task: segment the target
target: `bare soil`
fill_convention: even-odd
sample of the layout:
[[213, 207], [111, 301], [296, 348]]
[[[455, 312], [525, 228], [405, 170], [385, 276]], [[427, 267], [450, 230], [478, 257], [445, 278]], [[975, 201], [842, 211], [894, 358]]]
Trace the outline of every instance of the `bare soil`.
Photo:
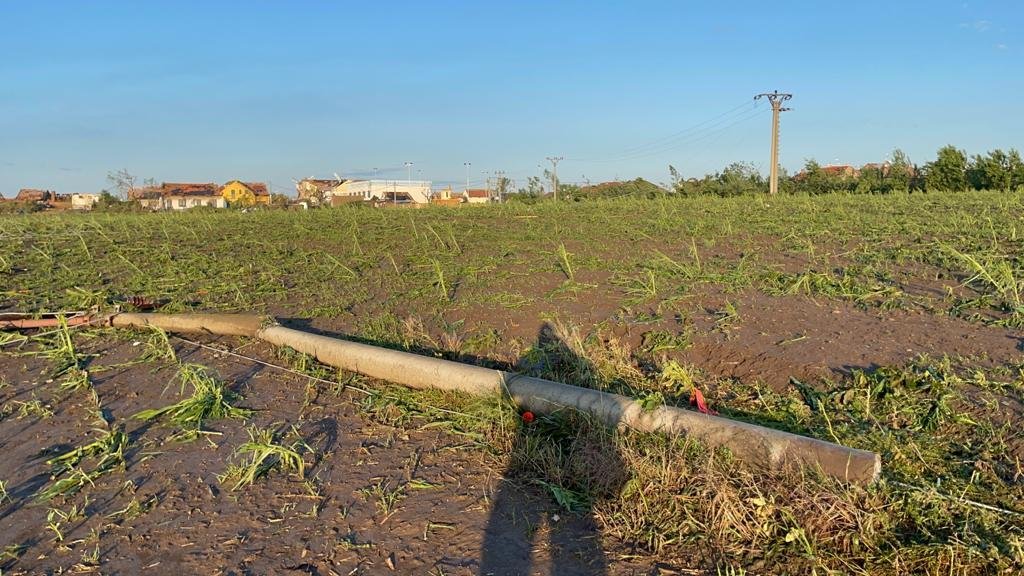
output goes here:
[[[50, 481], [47, 459], [93, 438], [98, 421], [85, 393], [59, 393], [48, 379], [46, 362], [25, 356], [0, 355], [0, 376], [10, 385], [0, 390], [3, 403], [38, 400], [53, 409], [50, 417], [8, 415], [0, 421], [0, 480], [5, 481], [10, 501], [0, 503], [0, 547], [25, 546], [16, 559], [0, 560], [6, 574], [100, 573], [105, 574], [691, 574], [712, 573], [706, 565], [656, 557], [603, 535], [589, 513], [566, 513], [530, 479], [504, 473], [508, 462], [462, 436], [427, 426], [393, 427], [372, 420], [358, 406], [358, 392], [306, 394], [309, 379], [178, 342], [179, 359], [213, 368], [245, 398], [241, 405], [256, 411], [252, 424], [288, 432], [293, 425], [312, 448], [307, 475], [317, 493], [300, 480], [277, 473], [237, 492], [218, 479], [248, 436], [242, 421], [211, 422], [211, 433], [191, 443], [169, 442], [170, 429], [132, 419], [131, 414], [177, 401], [171, 370], [144, 363], [94, 372], [94, 387], [112, 425], [123, 426], [132, 441], [125, 472], [106, 476], [91, 488], [81, 517], [60, 527], [62, 541], [46, 526], [49, 511], [64, 504], [38, 502], [34, 495]], [[579, 272], [577, 289], [560, 293], [566, 278], [554, 272], [513, 277], [507, 288], [525, 299], [522, 305], [467, 304], [446, 312], [444, 318], [417, 316], [415, 309], [396, 314], [402, 320], [416, 317], [433, 340], [441, 343], [454, 325], [461, 341], [493, 330], [497, 343], [462, 359], [512, 366], [553, 316], [587, 331], [614, 334], [636, 350], [652, 330], [688, 336], [690, 346], [666, 354], [698, 368], [711, 379], [732, 378], [782, 389], [794, 378], [813, 384], [888, 365], [902, 365], [920, 356], [969, 358], [976, 367], [1019, 363], [1024, 336], [1018, 331], [910, 307], [893, 311], [825, 297], [771, 296], [752, 287], [733, 294], [700, 287], [661, 310], [656, 302], [634, 307], [656, 319], [643, 321], [623, 312], [621, 291], [608, 285], [608, 273]], [[388, 311], [381, 297], [346, 316], [301, 320], [306, 329], [339, 334], [357, 333], [357, 320]], [[84, 349], [97, 355], [93, 368], [134, 361], [140, 351], [130, 340], [92, 339]], [[907, 293], [941, 297], [948, 284], [916, 270], [904, 283]], [[269, 362], [275, 353], [262, 344], [204, 340]], [[381, 493], [397, 493], [394, 508], [381, 508]], [[733, 306], [739, 317], [722, 323], [720, 310]], [[802, 270], [806, 261], [794, 256], [783, 268]], [[134, 502], [141, 512], [126, 514]]]
[[[4, 402], [40, 400], [54, 411], [50, 418], [8, 416], [0, 422], [0, 476], [6, 483], [10, 500], [0, 507], [0, 547], [25, 546], [18, 562], [4, 561], [4, 574], [100, 573], [105, 574], [526, 574], [649, 574], [655, 560], [650, 558], [628, 558], [632, 550], [620, 543], [603, 541], [594, 521], [585, 514], [566, 514], [544, 493], [521, 479], [504, 479], [504, 460], [457, 435], [429, 428], [396, 428], [371, 421], [358, 409], [359, 393], [349, 390], [338, 396], [322, 392], [306, 404], [306, 378], [180, 343], [179, 359], [212, 367], [244, 397], [241, 405], [255, 410], [254, 425], [286, 430], [293, 424], [317, 456], [307, 455], [307, 476], [319, 489], [314, 496], [300, 480], [277, 473], [237, 492], [217, 479], [233, 458], [233, 449], [248, 439], [244, 424], [234, 419], [209, 423], [210, 435], [190, 443], [167, 442], [173, 430], [130, 418], [135, 412], [177, 401], [177, 388], [166, 386], [174, 372], [144, 364], [98, 372], [93, 384], [113, 426], [123, 426], [132, 441], [125, 472], [107, 475], [90, 488], [82, 517], [61, 526], [62, 543], [46, 528], [49, 509], [69, 509], [60, 499], [41, 503], [34, 495], [51, 480], [46, 459], [90, 440], [96, 421], [85, 393], [58, 394], [47, 376], [49, 365], [36, 359], [3, 357], [0, 374], [10, 385], [0, 392]], [[94, 367], [132, 361], [140, 350], [129, 342], [109, 341], [89, 348], [99, 355]], [[381, 511], [373, 488], [401, 491], [393, 510]], [[274, 353], [262, 344], [249, 344], [240, 352], [273, 361]], [[145, 509], [137, 515], [119, 513], [134, 502]], [[82, 558], [98, 549], [99, 568]]]

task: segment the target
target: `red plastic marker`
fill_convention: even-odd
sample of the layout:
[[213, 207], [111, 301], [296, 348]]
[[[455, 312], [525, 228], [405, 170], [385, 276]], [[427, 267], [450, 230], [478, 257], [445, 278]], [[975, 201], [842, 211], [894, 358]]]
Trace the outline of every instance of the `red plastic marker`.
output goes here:
[[529, 411], [524, 411], [521, 416], [522, 420], [525, 424], [529, 424], [533, 422], [535, 418], [534, 414]]

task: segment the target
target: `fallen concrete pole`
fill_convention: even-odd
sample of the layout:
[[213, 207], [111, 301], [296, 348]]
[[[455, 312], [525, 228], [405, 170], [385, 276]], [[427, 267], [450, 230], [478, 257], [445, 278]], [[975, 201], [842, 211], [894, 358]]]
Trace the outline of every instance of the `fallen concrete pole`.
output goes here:
[[255, 337], [257, 332], [268, 320], [260, 316], [243, 314], [201, 314], [120, 313], [111, 315], [109, 325], [117, 327], [144, 327], [153, 326], [169, 332], [198, 333], [206, 333], [216, 335], [226, 335]]
[[880, 476], [881, 462], [878, 454], [760, 426], [669, 406], [646, 410], [636, 401], [627, 397], [552, 381], [318, 335], [284, 327], [253, 315], [191, 314], [118, 314], [111, 317], [112, 326], [155, 326], [168, 331], [250, 336], [307, 354], [325, 364], [378, 379], [420, 389], [456, 390], [476, 394], [508, 394], [519, 407], [538, 413], [549, 413], [568, 408], [584, 412], [613, 427], [626, 427], [642, 431], [686, 436], [698, 439], [713, 447], [722, 446], [731, 450], [736, 457], [755, 466], [775, 470], [794, 465], [810, 466], [831, 477], [858, 484], [870, 484]]

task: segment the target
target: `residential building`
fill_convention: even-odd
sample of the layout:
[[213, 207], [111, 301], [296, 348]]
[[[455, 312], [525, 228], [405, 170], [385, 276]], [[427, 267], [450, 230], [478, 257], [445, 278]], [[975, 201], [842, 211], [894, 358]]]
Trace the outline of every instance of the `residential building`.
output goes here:
[[324, 179], [306, 178], [296, 183], [296, 189], [299, 200], [311, 200], [316, 202], [331, 195], [329, 192], [346, 180], [342, 179]]
[[227, 207], [227, 202], [221, 192], [221, 187], [214, 183], [163, 183], [159, 186], [143, 188], [135, 191], [132, 196], [137, 199], [142, 207], [154, 210], [183, 210], [189, 208], [204, 206], [223, 208]]
[[858, 176], [859, 174], [858, 170], [852, 166], [848, 165], [827, 165], [821, 167], [821, 171], [825, 174], [832, 176], [839, 176], [843, 178], [850, 178]]
[[100, 197], [99, 194], [87, 194], [73, 193], [70, 199], [71, 205], [71, 209], [76, 210], [91, 210], [98, 202]]
[[254, 182], [242, 182], [238, 180], [232, 180], [223, 186], [220, 191], [224, 200], [232, 205], [241, 206], [270, 205], [270, 196], [266, 184]]
[[14, 201], [27, 202], [32, 202], [43, 203], [57, 200], [57, 194], [53, 191], [38, 189], [20, 189]]
[[490, 191], [486, 189], [468, 189], [463, 192], [463, 196], [468, 203], [488, 203], [494, 200]]
[[431, 199], [431, 204], [445, 206], [458, 206], [466, 200], [460, 194], [456, 194], [450, 185], [434, 193]]
[[359, 198], [365, 201], [381, 201], [387, 203], [405, 204], [409, 203], [420, 204], [426, 204], [430, 202], [432, 195], [430, 181], [395, 180], [348, 180], [336, 186], [328, 194], [333, 197], [352, 197]]

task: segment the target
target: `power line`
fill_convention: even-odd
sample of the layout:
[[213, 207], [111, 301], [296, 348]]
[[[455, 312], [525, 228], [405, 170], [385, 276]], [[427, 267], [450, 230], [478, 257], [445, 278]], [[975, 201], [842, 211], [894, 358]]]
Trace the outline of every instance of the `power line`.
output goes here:
[[603, 163], [623, 160], [655, 154], [674, 149], [686, 141], [705, 132], [713, 131], [718, 127], [750, 112], [757, 109], [756, 103], [752, 106], [749, 101], [669, 135], [643, 144], [625, 149], [622, 153], [604, 158], [570, 158], [571, 161]]
[[627, 154], [666, 143], [697, 129], [704, 125], [729, 115], [741, 109], [749, 107], [749, 102], [743, 102], [735, 107], [718, 115], [698, 123], [665, 137], [657, 139], [645, 144], [625, 149], [622, 154]]
[[764, 109], [758, 108], [743, 116], [739, 116], [728, 123], [710, 131], [695, 135], [692, 138], [669, 147], [653, 151], [652, 152], [628, 157], [627, 160], [635, 160], [659, 155], [667, 152], [684, 148], [716, 138], [731, 128], [749, 121], [762, 115]]
[[760, 115], [765, 110], [757, 105], [731, 117], [724, 117], [682, 138], [653, 149], [600, 160], [570, 159], [570, 160], [594, 163], [612, 163], [645, 158], [654, 156], [689, 146], [701, 141]]

